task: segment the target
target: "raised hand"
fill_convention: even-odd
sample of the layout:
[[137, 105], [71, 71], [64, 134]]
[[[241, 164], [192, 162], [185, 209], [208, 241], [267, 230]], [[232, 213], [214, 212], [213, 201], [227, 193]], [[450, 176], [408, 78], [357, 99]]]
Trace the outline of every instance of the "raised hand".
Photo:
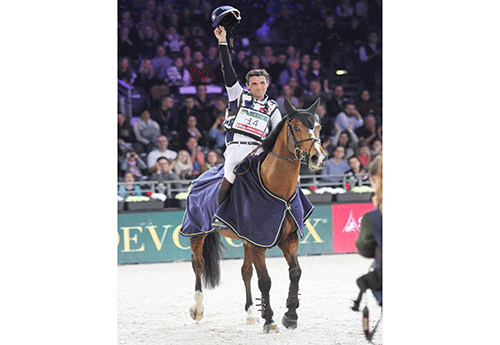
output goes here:
[[214, 33], [219, 42], [226, 42], [226, 31], [224, 27], [222, 26], [218, 26], [214, 31]]

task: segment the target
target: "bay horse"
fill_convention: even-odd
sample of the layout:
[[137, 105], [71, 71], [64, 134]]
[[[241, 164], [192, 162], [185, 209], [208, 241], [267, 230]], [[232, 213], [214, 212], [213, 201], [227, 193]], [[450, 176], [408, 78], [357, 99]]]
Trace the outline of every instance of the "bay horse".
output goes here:
[[[285, 104], [286, 115], [279, 124], [262, 143], [263, 152], [258, 156], [261, 162], [260, 175], [264, 186], [273, 194], [288, 201], [297, 191], [301, 162], [307, 163], [310, 169], [315, 171], [325, 167], [327, 156], [319, 138], [320, 128], [319, 118], [315, 113], [320, 101], [319, 97], [308, 109], [295, 109], [286, 97]], [[215, 288], [219, 283], [220, 271], [219, 260], [221, 242], [219, 234], [232, 239], [243, 241], [244, 255], [241, 271], [246, 291], [246, 300], [245, 309], [248, 323], [256, 323], [258, 320], [255, 314], [251, 291], [251, 281], [254, 265], [258, 278], [258, 286], [261, 292], [261, 316], [265, 321], [263, 333], [277, 332], [277, 326], [273, 319], [273, 312], [270, 302], [270, 294], [271, 282], [266, 266], [265, 255], [266, 248], [255, 245], [239, 237], [231, 229], [227, 228], [189, 238], [192, 252], [192, 266], [196, 276], [195, 289], [195, 303], [190, 309], [190, 316], [198, 322], [203, 316], [202, 275], [206, 288]], [[296, 310], [299, 306], [298, 294], [301, 271], [297, 255], [299, 238], [297, 233], [298, 227], [288, 212], [284, 224], [281, 229], [281, 235], [277, 242], [289, 266], [289, 292], [286, 304], [287, 310], [282, 319], [282, 324], [289, 329], [296, 329], [298, 316]]]

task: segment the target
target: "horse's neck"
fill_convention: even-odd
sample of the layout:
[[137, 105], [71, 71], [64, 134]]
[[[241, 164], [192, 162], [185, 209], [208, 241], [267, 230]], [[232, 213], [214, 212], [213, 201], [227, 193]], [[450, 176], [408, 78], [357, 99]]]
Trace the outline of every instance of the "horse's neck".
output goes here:
[[[262, 180], [266, 188], [272, 193], [286, 200], [289, 200], [295, 192], [297, 187], [300, 170], [300, 161], [297, 160], [291, 161], [268, 154], [262, 163], [261, 168], [261, 174]], [[278, 137], [274, 146], [272, 152], [280, 156], [294, 159], [293, 154], [288, 150], [286, 142], [286, 130], [285, 127]]]

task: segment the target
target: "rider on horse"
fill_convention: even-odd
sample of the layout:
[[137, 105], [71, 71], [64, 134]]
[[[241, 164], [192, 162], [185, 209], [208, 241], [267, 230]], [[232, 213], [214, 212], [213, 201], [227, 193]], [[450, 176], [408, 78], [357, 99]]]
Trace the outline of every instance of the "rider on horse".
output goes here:
[[[218, 41], [225, 85], [228, 93], [229, 106], [226, 112], [226, 117], [223, 125], [226, 129], [226, 143], [224, 177], [220, 186], [217, 199], [218, 207], [228, 196], [236, 176], [233, 171], [237, 164], [259, 145], [266, 136], [281, 121], [282, 117], [275, 101], [270, 99], [266, 94], [269, 83], [268, 73], [262, 69], [248, 71], [246, 78], [246, 85], [249, 90], [244, 90], [239, 82], [232, 64], [226, 36], [226, 28], [221, 24], [228, 21], [221, 21], [219, 16], [214, 12], [213, 18], [214, 33]], [[223, 6], [228, 7], [227, 11], [221, 12], [227, 17], [239, 18], [239, 11], [229, 6]], [[233, 28], [237, 22], [233, 21]], [[215, 226], [222, 225], [214, 223]], [[229, 31], [232, 27], [228, 27]]]

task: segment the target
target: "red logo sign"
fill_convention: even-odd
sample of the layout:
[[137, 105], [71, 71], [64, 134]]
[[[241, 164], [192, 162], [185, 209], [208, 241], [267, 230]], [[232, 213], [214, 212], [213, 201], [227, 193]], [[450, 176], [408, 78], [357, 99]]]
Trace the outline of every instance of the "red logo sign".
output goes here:
[[361, 203], [357, 204], [344, 204], [332, 205], [333, 251], [335, 253], [350, 253], [357, 252], [355, 243], [358, 237], [361, 217], [366, 213], [375, 209], [374, 205], [371, 203]]

